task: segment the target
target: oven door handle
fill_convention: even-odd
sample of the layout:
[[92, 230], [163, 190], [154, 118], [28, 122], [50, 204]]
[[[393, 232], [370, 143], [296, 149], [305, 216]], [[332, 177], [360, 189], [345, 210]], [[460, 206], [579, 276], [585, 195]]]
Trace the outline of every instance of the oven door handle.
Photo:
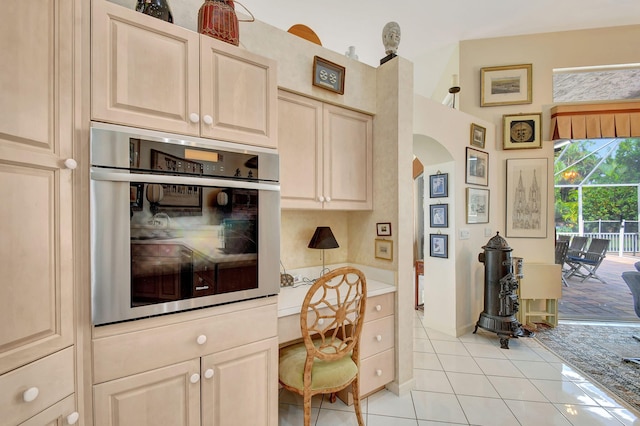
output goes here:
[[192, 177], [163, 175], [143, 174], [135, 174], [119, 171], [109, 171], [101, 169], [97, 170], [91, 169], [91, 179], [98, 181], [128, 182], [135, 183], [152, 183], [165, 184], [188, 185], [249, 189], [273, 191], [280, 191], [280, 185], [277, 183], [260, 183], [247, 181]]

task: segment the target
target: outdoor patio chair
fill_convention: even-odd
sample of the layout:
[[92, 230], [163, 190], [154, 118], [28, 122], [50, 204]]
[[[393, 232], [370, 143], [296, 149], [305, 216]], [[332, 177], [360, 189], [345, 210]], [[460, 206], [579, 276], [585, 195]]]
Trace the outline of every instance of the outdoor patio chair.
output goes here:
[[571, 240], [571, 236], [569, 235], [560, 235], [557, 237], [557, 241], [565, 241], [569, 242]]
[[571, 271], [571, 265], [566, 263], [566, 259], [570, 256], [580, 256], [584, 249], [588, 241], [588, 237], [580, 236], [573, 236], [570, 241], [567, 253], [565, 258], [565, 262], [562, 266], [562, 270], [563, 280]]
[[[558, 240], [555, 244], [555, 264], [564, 265], [567, 256], [569, 244], [569, 240]], [[568, 284], [563, 274], [561, 274], [562, 283], [568, 287]]]
[[[622, 277], [625, 282], [628, 286], [632, 294], [634, 305], [634, 309], [638, 317], [640, 317], [640, 272], [636, 271], [626, 271], [622, 273]], [[623, 359], [623, 361], [628, 362], [632, 362], [640, 365], [640, 357], [628, 357]], [[633, 338], [640, 341], [640, 336], [632, 335]], [[640, 262], [638, 262], [634, 265], [638, 268]]]
[[581, 277], [583, 282], [589, 278], [594, 278], [605, 284], [607, 283], [596, 274], [597, 270], [605, 257], [608, 249], [610, 240], [593, 238], [590, 243], [586, 251], [581, 252], [577, 255], [568, 254], [566, 261], [570, 268], [570, 270], [564, 275], [566, 279], [573, 276]]

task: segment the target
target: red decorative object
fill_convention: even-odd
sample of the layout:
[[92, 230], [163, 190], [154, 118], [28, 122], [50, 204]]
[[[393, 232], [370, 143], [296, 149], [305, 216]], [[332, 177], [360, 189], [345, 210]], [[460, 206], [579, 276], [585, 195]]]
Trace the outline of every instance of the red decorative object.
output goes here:
[[[205, 0], [198, 13], [198, 32], [229, 43], [238, 46], [239, 44], [239, 21], [236, 14], [234, 0]], [[251, 20], [241, 22], [252, 22], [254, 19], [253, 15], [247, 10], [251, 16]]]

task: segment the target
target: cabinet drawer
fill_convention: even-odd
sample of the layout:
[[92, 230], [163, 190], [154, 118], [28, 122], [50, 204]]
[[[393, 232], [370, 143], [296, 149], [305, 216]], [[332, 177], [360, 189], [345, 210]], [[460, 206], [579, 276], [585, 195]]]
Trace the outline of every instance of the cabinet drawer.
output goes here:
[[393, 292], [369, 298], [367, 301], [367, 304], [365, 316], [365, 321], [369, 321], [381, 318], [387, 316], [394, 314], [394, 294]]
[[[70, 347], [0, 376], [0, 409], [3, 424], [18, 424], [33, 416], [66, 397], [74, 393], [74, 367], [73, 348]], [[25, 391], [37, 388], [37, 396], [31, 402], [25, 402]]]
[[361, 360], [360, 373], [360, 391], [361, 395], [366, 395], [379, 388], [393, 381], [395, 376], [394, 367], [394, 348], [365, 359]]
[[[202, 356], [271, 337], [277, 336], [277, 304], [247, 309], [242, 309], [241, 302], [235, 311], [190, 321], [138, 330], [93, 340], [94, 374], [94, 383], [100, 383]], [[201, 343], [197, 342], [200, 337]]]
[[393, 347], [394, 345], [394, 315], [376, 320], [366, 322], [363, 327], [360, 346], [361, 350], [361, 359], [364, 359]]
[[67, 418], [75, 412], [79, 415], [75, 408], [75, 395], [71, 395], [41, 412], [35, 416], [20, 424], [20, 426], [41, 426], [45, 425], [48, 426], [69, 425]]

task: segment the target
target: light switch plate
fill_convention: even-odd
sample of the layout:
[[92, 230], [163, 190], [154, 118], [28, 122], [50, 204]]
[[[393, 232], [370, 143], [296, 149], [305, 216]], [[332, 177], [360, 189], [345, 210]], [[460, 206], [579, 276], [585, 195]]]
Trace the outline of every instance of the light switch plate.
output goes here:
[[491, 237], [493, 233], [491, 228], [485, 227], [484, 230], [484, 236], [487, 237]]
[[465, 228], [461, 228], [459, 234], [459, 238], [462, 240], [469, 239], [470, 237], [470, 233], [469, 229]]

